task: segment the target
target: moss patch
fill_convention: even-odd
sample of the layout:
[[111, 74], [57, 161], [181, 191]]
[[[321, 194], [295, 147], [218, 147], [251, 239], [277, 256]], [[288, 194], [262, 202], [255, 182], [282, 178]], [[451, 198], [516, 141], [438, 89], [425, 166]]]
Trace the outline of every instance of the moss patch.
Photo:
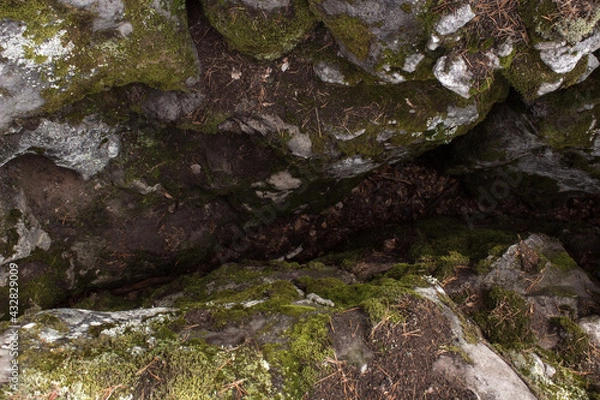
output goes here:
[[503, 289], [498, 287], [495, 287], [486, 293], [484, 299], [485, 309], [473, 316], [475, 320], [481, 328], [487, 339], [505, 349], [522, 349], [534, 343], [535, 338], [530, 327], [530, 318], [528, 314], [529, 307], [527, 301], [516, 292]]
[[[126, 38], [116, 31], [99, 30], [93, 33], [92, 24], [95, 14], [85, 10], [67, 6], [57, 1], [41, 1], [37, 0], [17, 1], [11, 0], [0, 5], [0, 17], [24, 22], [27, 27], [24, 35], [36, 44], [26, 51], [27, 57], [38, 64], [43, 78], [48, 83], [42, 93], [46, 101], [45, 108], [48, 112], [56, 110], [67, 103], [72, 103], [88, 94], [103, 91], [110, 87], [125, 85], [132, 82], [142, 82], [162, 90], [185, 89], [185, 80], [198, 76], [198, 67], [187, 29], [184, 1], [174, 1], [170, 10], [155, 10], [150, 0], [125, 0], [124, 20], [131, 23], [133, 30]], [[64, 56], [45, 59], [35, 50], [44, 41], [58, 39], [65, 45], [66, 52]], [[162, 7], [167, 3], [158, 3]]]
[[454, 219], [442, 217], [422, 220], [416, 224], [421, 237], [420, 242], [413, 246], [410, 251], [413, 258], [418, 259], [422, 257], [448, 257], [453, 252], [468, 258], [471, 264], [476, 264], [485, 259], [490, 255], [498, 256], [517, 239], [516, 234], [501, 230], [483, 229], [469, 229], [462, 223]]
[[227, 40], [231, 47], [241, 52], [261, 59], [274, 60], [293, 49], [301, 40], [305, 34], [311, 30], [316, 21], [308, 9], [308, 4], [303, 0], [293, 0], [288, 7], [265, 11], [251, 8], [240, 3], [206, 0], [203, 2], [205, 13], [211, 23]]
[[371, 45], [374, 39], [373, 35], [365, 22], [358, 18], [345, 15], [323, 16], [323, 22], [332, 33], [344, 46], [352, 54], [360, 61], [365, 61], [368, 57]]

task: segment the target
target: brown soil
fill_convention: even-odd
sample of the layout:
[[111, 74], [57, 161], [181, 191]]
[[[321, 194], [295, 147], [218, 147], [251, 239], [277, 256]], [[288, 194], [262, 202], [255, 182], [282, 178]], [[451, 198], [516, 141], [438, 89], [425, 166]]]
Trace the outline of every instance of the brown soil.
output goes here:
[[[457, 383], [451, 383], [435, 372], [433, 366], [436, 360], [443, 354], [447, 355], [452, 335], [448, 322], [435, 304], [430, 301], [413, 297], [407, 297], [399, 300], [397, 307], [406, 319], [399, 324], [384, 320], [371, 329], [357, 310], [339, 314], [332, 319], [330, 331], [336, 348], [336, 355], [341, 353], [340, 344], [348, 345], [353, 340], [359, 340], [368, 353], [372, 355], [361, 372], [362, 365], [353, 365], [351, 354], [343, 358], [327, 359], [332, 372], [320, 380], [309, 399], [319, 400], [364, 399], [374, 400], [379, 399], [458, 399], [468, 400], [477, 398], [471, 391]], [[454, 353], [452, 357], [461, 357]]]

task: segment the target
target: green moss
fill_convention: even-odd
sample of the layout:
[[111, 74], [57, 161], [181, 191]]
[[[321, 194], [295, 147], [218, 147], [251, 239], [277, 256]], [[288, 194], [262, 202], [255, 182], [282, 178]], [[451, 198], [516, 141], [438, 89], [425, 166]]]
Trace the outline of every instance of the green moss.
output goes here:
[[557, 74], [548, 66], [542, 62], [536, 50], [531, 47], [520, 48], [517, 55], [513, 58], [509, 68], [502, 69], [502, 74], [519, 93], [527, 100], [531, 100], [539, 97], [538, 91], [543, 84], [552, 84], [562, 80], [561, 88], [565, 88], [575, 84], [577, 80], [587, 68], [587, 57], [583, 57], [572, 71], [564, 74]]
[[377, 134], [382, 130], [381, 127], [370, 125], [367, 128], [365, 133], [358, 137], [351, 140], [338, 142], [338, 148], [346, 155], [350, 156], [359, 154], [365, 158], [369, 158], [371, 159], [380, 155], [385, 151], [383, 144], [377, 141]]
[[[150, 0], [125, 0], [125, 14], [123, 19], [133, 24], [133, 31], [127, 38], [119, 37], [119, 33], [104, 31], [93, 32], [91, 28], [95, 14], [76, 7], [71, 7], [54, 0], [48, 1], [31, 0], [23, 1], [9, 0], [0, 6], [0, 17], [24, 22], [27, 27], [25, 34], [37, 46], [45, 41], [58, 36], [63, 42], [67, 40], [73, 48], [62, 57], [54, 57], [51, 62], [42, 54], [38, 54], [35, 47], [28, 48], [26, 57], [38, 63], [41, 77], [49, 83], [42, 93], [47, 102], [44, 107], [48, 111], [55, 111], [65, 104], [79, 100], [88, 94], [103, 91], [110, 87], [125, 85], [132, 82], [142, 82], [162, 90], [185, 90], [184, 80], [198, 75], [197, 63], [185, 25], [186, 17], [183, 2], [177, 0], [169, 11], [178, 18], [166, 16], [152, 8]], [[184, 21], [179, 26], [175, 20]]]
[[470, 229], [463, 223], [451, 218], [439, 217], [418, 221], [417, 227], [422, 239], [410, 249], [410, 254], [415, 260], [424, 257], [445, 257], [454, 252], [469, 259], [469, 264], [476, 264], [491, 255], [498, 256], [517, 239], [514, 233], [500, 230], [486, 229]]
[[287, 333], [289, 340], [287, 348], [278, 348], [274, 346], [270, 346], [265, 349], [266, 356], [270, 363], [280, 370], [284, 379], [284, 391], [289, 398], [298, 399], [303, 397], [314, 385], [324, 373], [323, 361], [328, 357], [333, 357], [333, 349], [331, 348], [327, 325], [330, 317], [326, 315], [313, 315], [295, 324]]
[[570, 367], [576, 367], [585, 361], [589, 355], [590, 347], [590, 338], [577, 324], [567, 317], [550, 317], [550, 323], [558, 329], [558, 334], [560, 339], [559, 344], [555, 349], [559, 357]]
[[475, 320], [481, 328], [487, 339], [505, 349], [522, 349], [534, 343], [535, 338], [530, 326], [529, 306], [526, 300], [517, 293], [513, 291], [503, 289], [498, 287], [495, 287], [486, 293], [484, 298], [485, 308], [473, 316]]
[[328, 278], [313, 279], [309, 277], [302, 277], [298, 283], [306, 293], [315, 293], [322, 297], [333, 301], [339, 307], [346, 308], [356, 306], [364, 300], [377, 294], [377, 287], [366, 284], [346, 284], [339, 279], [330, 277]]
[[[61, 256], [65, 249], [59, 242], [54, 242], [50, 250], [46, 251], [39, 249], [34, 250], [31, 255], [23, 260], [19, 261], [21, 265], [26, 262], [38, 262], [48, 265], [40, 275], [26, 280], [21, 280], [19, 286], [19, 315], [23, 315], [28, 310], [37, 310], [42, 308], [46, 309], [54, 306], [64, 300], [70, 295], [70, 291], [67, 289], [72, 283], [69, 279], [67, 271], [70, 267], [69, 262]], [[0, 310], [8, 310], [8, 287], [0, 287]], [[8, 315], [0, 313], [0, 319], [7, 319]]]
[[288, 7], [276, 9], [271, 11], [261, 11], [246, 6], [241, 3], [236, 3], [224, 1], [203, 0], [205, 13], [213, 26], [224, 36], [232, 48], [260, 59], [273, 60], [292, 50], [313, 27], [316, 21], [308, 9], [308, 5], [305, 0], [293, 0]]
[[597, 106], [600, 100], [596, 94], [598, 89], [598, 79], [588, 79], [584, 84], [574, 86], [568, 89], [547, 94], [540, 102], [549, 110], [537, 124], [539, 134], [545, 138], [551, 146], [557, 149], [563, 149], [571, 147], [582, 148], [589, 148], [593, 146], [594, 129], [598, 115]]
[[433, 276], [442, 282], [456, 274], [458, 268], [465, 268], [470, 265], [470, 261], [469, 257], [463, 255], [456, 251], [449, 251], [446, 255], [434, 257], [428, 256], [422, 257], [419, 259], [420, 263], [427, 265], [431, 275]]
[[33, 317], [31, 322], [34, 322], [46, 328], [50, 328], [55, 330], [61, 333], [68, 333], [68, 326], [60, 319], [52, 314], [46, 313], [41, 313]]
[[132, 326], [119, 335], [112, 336], [101, 334], [96, 339], [79, 341], [76, 346], [63, 346], [55, 344], [43, 344], [34, 348], [25, 347], [21, 361], [26, 367], [21, 377], [19, 394], [26, 395], [36, 393], [48, 395], [58, 388], [72, 397], [83, 400], [105, 397], [108, 389], [114, 396], [144, 398], [211, 399], [217, 398], [234, 399], [239, 388], [250, 398], [280, 398], [273, 383], [268, 364], [260, 351], [255, 348], [243, 345], [235, 349], [224, 349], [208, 345], [200, 340], [190, 344], [176, 337], [177, 328], [169, 318], [153, 318], [139, 326]]
[[412, 5], [408, 3], [403, 3], [400, 7], [402, 10], [403, 11], [408, 14], [412, 13]]
[[577, 43], [587, 36], [591, 34], [596, 24], [600, 18], [600, 11], [586, 13], [585, 17], [576, 16], [575, 18], [562, 14], [555, 0], [528, 0], [520, 2], [519, 12], [527, 26], [531, 28], [530, 36], [539, 36], [540, 40], [555, 41], [559, 42], [565, 40], [573, 44]]
[[295, 301], [299, 299], [299, 295], [292, 283], [287, 281], [277, 281], [268, 284], [253, 286], [248, 289], [243, 291], [233, 290], [226, 290], [209, 297], [207, 302], [214, 310], [212, 314], [215, 322], [215, 326], [224, 326], [242, 320], [260, 312], [267, 314], [279, 313], [286, 315], [296, 315], [306, 309], [298, 308], [290, 305]]
[[445, 345], [440, 347], [440, 351], [443, 352], [448, 352], [456, 354], [461, 357], [464, 363], [474, 365], [474, 361], [473, 360], [469, 355], [462, 347], [454, 345]]
[[558, 269], [564, 272], [568, 272], [578, 267], [577, 263], [573, 259], [566, 251], [562, 251], [555, 254], [550, 255], [549, 261]]
[[53, 15], [58, 11], [63, 11], [55, 1], [39, 0], [30, 0], [26, 1], [12, 0], [7, 0], [0, 4], [0, 18], [6, 18], [15, 21], [24, 21], [28, 24], [24, 35], [35, 43], [40, 44], [58, 33], [61, 27], [52, 23], [54, 22]]
[[367, 59], [374, 37], [367, 24], [358, 18], [342, 14], [343, 15], [328, 16], [323, 18], [323, 22], [332, 33], [344, 46], [347, 50], [355, 56], [358, 60], [363, 61]]
[[180, 306], [185, 306], [187, 302], [207, 301], [211, 296], [215, 297], [219, 293], [225, 290], [231, 290], [242, 291], [250, 286], [254, 282], [261, 277], [265, 275], [265, 269], [245, 267], [239, 264], [230, 263], [223, 265], [214, 271], [207, 275], [200, 273], [184, 276], [182, 284], [187, 297], [181, 300]]
[[353, 251], [348, 251], [344, 252], [327, 254], [317, 259], [318, 262], [329, 265], [332, 264], [339, 265], [342, 269], [347, 270], [351, 269], [355, 265], [361, 260], [360, 251], [355, 250]]
[[558, 34], [567, 41], [572, 44], [575, 44], [579, 42], [587, 36], [591, 35], [600, 18], [600, 10], [596, 8], [595, 12], [591, 12], [584, 18], [579, 17], [573, 18], [563, 18], [555, 24], [555, 29]]
[[102, 311], [121, 311], [133, 309], [139, 307], [140, 305], [139, 301], [130, 300], [121, 296], [116, 296], [109, 293], [100, 292], [98, 293], [94, 293], [82, 300], [77, 302], [73, 307], [75, 308]]

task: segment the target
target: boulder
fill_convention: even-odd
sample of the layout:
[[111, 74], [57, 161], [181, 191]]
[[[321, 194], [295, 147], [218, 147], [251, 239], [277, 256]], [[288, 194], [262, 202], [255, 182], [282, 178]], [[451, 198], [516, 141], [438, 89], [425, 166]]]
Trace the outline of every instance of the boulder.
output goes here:
[[249, 0], [230, 0], [226, 1], [202, 0], [203, 9], [210, 22], [225, 38], [232, 48], [260, 59], [273, 60], [281, 57], [292, 50], [314, 27], [316, 20], [309, 11], [307, 2], [300, 0], [271, 0], [267, 1]]
[[10, 3], [0, 7], [0, 57], [0, 106], [3, 111], [0, 116], [0, 132], [4, 133], [13, 120], [57, 109], [82, 98], [87, 94], [135, 82], [142, 82], [162, 90], [184, 89], [198, 79], [198, 63], [187, 28], [185, 10], [180, 3], [172, 1], [165, 2], [84, 0], [67, 0], [50, 3], [29, 1]]

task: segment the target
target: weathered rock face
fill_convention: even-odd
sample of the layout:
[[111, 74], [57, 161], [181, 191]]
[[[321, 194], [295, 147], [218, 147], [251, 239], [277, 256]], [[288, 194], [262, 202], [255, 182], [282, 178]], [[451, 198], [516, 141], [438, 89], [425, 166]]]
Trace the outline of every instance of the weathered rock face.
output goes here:
[[[422, 1], [370, 1], [352, 2], [329, 0], [312, 3], [312, 8], [334, 36], [346, 58], [382, 82], [396, 84], [410, 80], [420, 80], [435, 77], [444, 87], [466, 98], [487, 90], [493, 85], [504, 85], [503, 79], [497, 79], [499, 70], [508, 83], [528, 98], [534, 98], [584, 79], [599, 63], [591, 53], [600, 48], [594, 28], [598, 14], [597, 5], [577, 5], [587, 12], [578, 13], [575, 9], [567, 10], [558, 2], [546, 1], [542, 7], [536, 2], [507, 1], [499, 8], [491, 2], [483, 0], [449, 5], [439, 5]], [[546, 12], [557, 25], [550, 25], [542, 19]]]
[[499, 191], [518, 191], [527, 192], [529, 186], [539, 190], [547, 189], [548, 193], [557, 191], [562, 193], [577, 192], [596, 194], [600, 189], [598, 178], [599, 146], [597, 122], [598, 118], [598, 92], [597, 87], [600, 75], [593, 73], [586, 82], [545, 96], [539, 99], [519, 105], [517, 101], [498, 106], [486, 121], [475, 129], [472, 133], [453, 144], [453, 170], [458, 173], [467, 173], [478, 171], [492, 176], [491, 181], [497, 180], [499, 185], [510, 186]]
[[55, 121], [44, 119], [30, 121], [26, 126], [14, 127], [8, 130], [4, 137], [0, 166], [21, 155], [28, 153], [43, 155], [52, 160], [56, 165], [77, 171], [85, 180], [102, 170], [110, 160], [116, 158], [119, 152], [120, 142], [117, 132], [119, 128], [107, 125], [99, 117], [87, 116], [81, 123], [75, 124], [71, 122]]
[[188, 32], [183, 1], [156, 2], [138, 1], [131, 2], [94, 0], [68, 0], [49, 3], [34, 1], [8, 2], [0, 7], [0, 54], [1, 58], [0, 69], [0, 132], [4, 132], [14, 119], [36, 114], [44, 110], [56, 110], [65, 104], [81, 99], [87, 94], [134, 82], [142, 82], [162, 90], [183, 89], [198, 78], [198, 65]]

